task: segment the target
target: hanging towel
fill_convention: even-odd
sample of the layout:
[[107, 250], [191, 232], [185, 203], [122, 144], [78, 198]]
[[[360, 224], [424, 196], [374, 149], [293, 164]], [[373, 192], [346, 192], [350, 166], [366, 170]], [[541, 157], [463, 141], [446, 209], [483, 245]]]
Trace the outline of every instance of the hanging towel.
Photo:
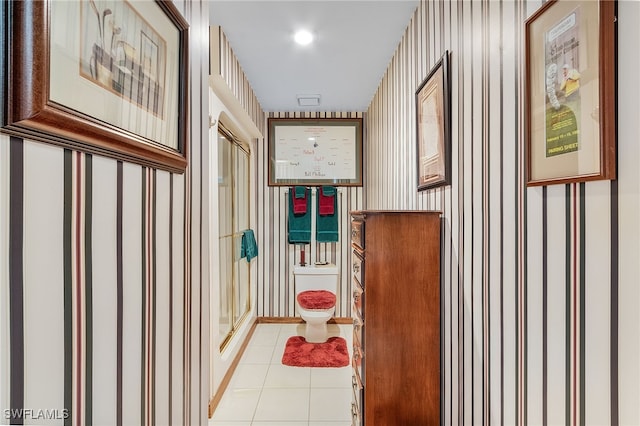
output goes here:
[[249, 262], [258, 255], [258, 249], [253, 230], [249, 229], [243, 231], [242, 237], [241, 248], [241, 257], [246, 257], [248, 263]]
[[306, 187], [302, 186], [297, 186], [294, 188], [290, 188], [290, 192], [296, 195], [292, 197], [293, 211], [296, 214], [303, 214], [307, 212], [307, 207], [308, 191]]
[[305, 198], [307, 189], [305, 186], [295, 186], [294, 191], [295, 189], [295, 198]]
[[296, 213], [294, 204], [296, 199], [295, 191], [292, 187], [289, 192], [290, 194], [288, 205], [288, 242], [292, 244], [301, 243], [310, 243], [311, 237], [311, 220], [310, 197], [306, 196], [308, 192], [305, 187], [304, 209], [301, 209], [303, 213]]
[[336, 242], [339, 240], [337, 206], [337, 196], [331, 197], [331, 208], [333, 212], [332, 214], [327, 214], [323, 215], [321, 212], [321, 197], [318, 195], [316, 215], [316, 238], [317, 242]]
[[319, 188], [318, 193], [319, 200], [318, 203], [318, 210], [320, 215], [333, 215], [335, 212], [334, 204], [334, 200], [336, 192], [336, 188], [331, 186], [323, 186]]

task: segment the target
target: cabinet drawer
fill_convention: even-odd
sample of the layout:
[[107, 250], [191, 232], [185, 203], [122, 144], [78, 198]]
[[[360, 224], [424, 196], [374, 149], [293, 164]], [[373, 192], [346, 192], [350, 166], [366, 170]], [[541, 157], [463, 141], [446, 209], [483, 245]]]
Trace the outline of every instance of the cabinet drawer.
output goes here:
[[[364, 390], [356, 375], [352, 376], [352, 389], [353, 391], [352, 406], [355, 410], [359, 419], [359, 421], [362, 422], [363, 404], [363, 396]], [[362, 423], [355, 423], [360, 424]]]
[[357, 279], [361, 286], [365, 283], [364, 270], [364, 260], [361, 255], [358, 251], [354, 250], [352, 258], [352, 270], [353, 276]]
[[353, 343], [353, 348], [352, 365], [354, 378], [358, 379], [359, 386], [362, 388], [364, 384], [364, 379], [363, 381], [364, 373], [365, 357], [362, 349], [361, 342], [359, 342], [357, 336], [355, 336], [355, 332], [354, 330]]
[[352, 243], [363, 249], [365, 248], [364, 227], [364, 222], [357, 220], [353, 220], [351, 224], [351, 239]]
[[364, 298], [365, 296], [364, 291], [357, 279], [354, 277], [352, 281], [353, 282], [352, 303], [352, 312], [354, 319], [354, 326], [357, 320], [363, 322], [365, 317], [364, 306]]
[[364, 424], [361, 418], [357, 408], [354, 401], [353, 403], [352, 401], [351, 408], [352, 422], [352, 426], [361, 426]]
[[353, 346], [360, 348], [361, 352], [364, 345], [364, 326], [362, 322], [358, 319], [354, 319], [352, 336], [353, 338]]

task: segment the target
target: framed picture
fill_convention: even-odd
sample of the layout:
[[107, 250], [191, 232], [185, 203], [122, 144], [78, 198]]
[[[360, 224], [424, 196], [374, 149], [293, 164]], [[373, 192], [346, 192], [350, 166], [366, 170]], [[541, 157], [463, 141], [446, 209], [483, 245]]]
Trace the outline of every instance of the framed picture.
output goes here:
[[615, 33], [615, 2], [611, 0], [549, 0], [525, 22], [525, 125], [527, 176], [527, 186], [557, 184], [604, 179], [615, 179], [616, 138]]
[[363, 123], [362, 118], [330, 118], [326, 119], [288, 118], [268, 118], [269, 177], [268, 186], [312, 185], [362, 186], [362, 157]]
[[187, 164], [188, 116], [188, 24], [171, 1], [132, 2], [121, 0], [92, 0], [64, 1], [46, 0], [34, 2], [2, 2], [0, 13], [3, 25], [8, 31], [1, 36], [2, 93], [6, 103], [2, 109], [2, 130], [8, 133], [69, 148], [111, 157], [179, 173], [184, 172]]
[[415, 94], [416, 101], [417, 169], [417, 187], [418, 191], [450, 184], [451, 180], [451, 103], [450, 80], [449, 52], [445, 51], [444, 55], [440, 58], [420, 85]]

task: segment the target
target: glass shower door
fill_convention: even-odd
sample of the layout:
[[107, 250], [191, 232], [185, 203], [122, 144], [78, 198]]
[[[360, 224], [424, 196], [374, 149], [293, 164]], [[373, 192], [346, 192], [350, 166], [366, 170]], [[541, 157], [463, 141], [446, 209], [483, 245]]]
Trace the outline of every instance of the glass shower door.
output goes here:
[[[249, 157], [247, 153], [239, 147], [235, 146], [235, 166], [236, 175], [234, 196], [235, 216], [237, 218], [235, 226], [235, 234], [240, 236], [236, 241], [241, 245], [242, 232], [250, 228], [249, 215]], [[237, 279], [236, 291], [234, 293], [234, 303], [233, 316], [234, 324], [238, 324], [249, 310], [249, 263], [245, 258], [239, 259], [235, 263], [235, 268]]]
[[232, 332], [233, 321], [231, 315], [233, 280], [233, 261], [232, 257], [233, 251], [233, 186], [231, 169], [232, 145], [224, 136], [220, 134], [218, 144], [218, 173], [219, 229], [220, 277], [219, 300], [219, 327], [218, 342], [222, 343]]
[[219, 305], [220, 309], [219, 320], [219, 342], [222, 350], [249, 311], [250, 307], [250, 265], [245, 258], [241, 258], [241, 245], [243, 232], [250, 227], [249, 217], [250, 208], [249, 197], [250, 191], [249, 154], [227, 134], [220, 132], [218, 143], [218, 163], [219, 175], [218, 179], [220, 220], [219, 218], [220, 278]]

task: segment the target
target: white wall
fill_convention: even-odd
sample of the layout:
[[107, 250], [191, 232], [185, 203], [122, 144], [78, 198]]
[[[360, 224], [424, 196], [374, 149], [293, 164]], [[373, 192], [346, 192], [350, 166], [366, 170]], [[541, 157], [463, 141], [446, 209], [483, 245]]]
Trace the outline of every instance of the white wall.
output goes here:
[[[618, 2], [618, 145], [617, 227], [615, 231], [618, 238], [616, 251], [619, 277], [617, 304], [618, 311], [612, 322], [603, 322], [611, 327], [614, 334], [617, 328], [618, 356], [618, 392], [620, 415], [620, 424], [640, 424], [640, 407], [637, 403], [640, 398], [640, 310], [640, 288], [637, 284], [640, 276], [640, 169], [637, 165], [640, 161], [640, 148], [638, 142], [640, 131], [640, 84], [635, 76], [640, 66], [640, 3], [627, 0]], [[615, 247], [617, 241], [613, 240], [610, 244]]]

